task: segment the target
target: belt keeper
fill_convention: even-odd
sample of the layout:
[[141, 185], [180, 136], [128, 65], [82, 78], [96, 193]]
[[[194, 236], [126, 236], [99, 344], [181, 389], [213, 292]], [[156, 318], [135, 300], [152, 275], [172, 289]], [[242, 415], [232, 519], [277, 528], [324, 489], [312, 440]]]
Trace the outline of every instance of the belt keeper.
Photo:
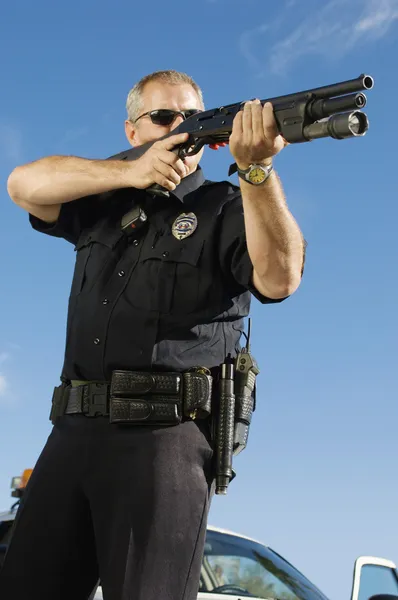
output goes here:
[[57, 418], [61, 417], [64, 413], [66, 408], [67, 402], [67, 394], [65, 393], [68, 386], [63, 383], [59, 386], [55, 387], [54, 390], [52, 400], [52, 404], [49, 418], [54, 425]]

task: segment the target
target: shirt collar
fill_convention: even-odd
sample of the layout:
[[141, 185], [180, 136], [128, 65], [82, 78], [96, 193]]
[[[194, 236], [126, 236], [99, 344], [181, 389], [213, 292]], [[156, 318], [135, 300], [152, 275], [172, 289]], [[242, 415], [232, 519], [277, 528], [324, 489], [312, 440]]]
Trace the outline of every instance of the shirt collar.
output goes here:
[[171, 194], [172, 195], [182, 202], [184, 202], [185, 198], [191, 193], [195, 191], [205, 182], [205, 178], [202, 170], [200, 166], [198, 165], [196, 170], [192, 173], [186, 177], [182, 179], [180, 183], [176, 188]]

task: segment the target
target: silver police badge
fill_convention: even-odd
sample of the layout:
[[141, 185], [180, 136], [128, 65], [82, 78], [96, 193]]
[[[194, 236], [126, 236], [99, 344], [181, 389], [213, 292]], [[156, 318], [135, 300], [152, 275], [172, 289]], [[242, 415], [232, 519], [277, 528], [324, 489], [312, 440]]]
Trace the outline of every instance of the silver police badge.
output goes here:
[[172, 226], [172, 234], [176, 239], [181, 240], [193, 234], [197, 227], [197, 218], [194, 213], [190, 212], [191, 213], [184, 213], [180, 214], [174, 222]]

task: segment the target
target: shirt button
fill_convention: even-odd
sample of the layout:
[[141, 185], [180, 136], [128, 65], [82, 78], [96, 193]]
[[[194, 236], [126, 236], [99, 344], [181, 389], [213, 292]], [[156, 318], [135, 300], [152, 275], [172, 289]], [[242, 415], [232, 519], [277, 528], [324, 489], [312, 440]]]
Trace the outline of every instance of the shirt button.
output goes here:
[[109, 302], [110, 301], [106, 298], [104, 298], [102, 302], [103, 305], [107, 305]]
[[138, 246], [139, 244], [139, 240], [135, 239], [133, 242], [134, 247], [135, 246]]
[[122, 270], [118, 272], [118, 276], [123, 277], [125, 276], [125, 271]]
[[94, 340], [94, 344], [97, 345], [101, 344], [100, 343], [100, 339], [99, 338], [95, 338]]
[[169, 256], [169, 252], [168, 251], [164, 251], [162, 254], [163, 257], [167, 257]]

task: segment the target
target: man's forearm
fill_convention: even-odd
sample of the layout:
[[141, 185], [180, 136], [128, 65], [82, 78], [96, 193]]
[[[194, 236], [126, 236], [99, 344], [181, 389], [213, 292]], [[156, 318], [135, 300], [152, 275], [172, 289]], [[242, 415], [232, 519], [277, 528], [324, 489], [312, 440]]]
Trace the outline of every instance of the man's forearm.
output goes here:
[[12, 172], [8, 180], [8, 191], [12, 199], [17, 203], [24, 203], [34, 205], [50, 205], [61, 204], [72, 201], [85, 196], [102, 193], [111, 190], [127, 187], [125, 176], [128, 166], [124, 161], [92, 160], [70, 156], [53, 156], [44, 158], [17, 168]]
[[287, 206], [280, 180], [274, 170], [265, 183], [259, 186], [255, 186], [240, 180], [243, 203], [248, 252], [254, 267], [254, 284], [259, 291], [268, 297], [275, 298], [285, 297], [293, 293], [298, 287], [300, 283], [304, 256], [304, 239], [298, 226]]

